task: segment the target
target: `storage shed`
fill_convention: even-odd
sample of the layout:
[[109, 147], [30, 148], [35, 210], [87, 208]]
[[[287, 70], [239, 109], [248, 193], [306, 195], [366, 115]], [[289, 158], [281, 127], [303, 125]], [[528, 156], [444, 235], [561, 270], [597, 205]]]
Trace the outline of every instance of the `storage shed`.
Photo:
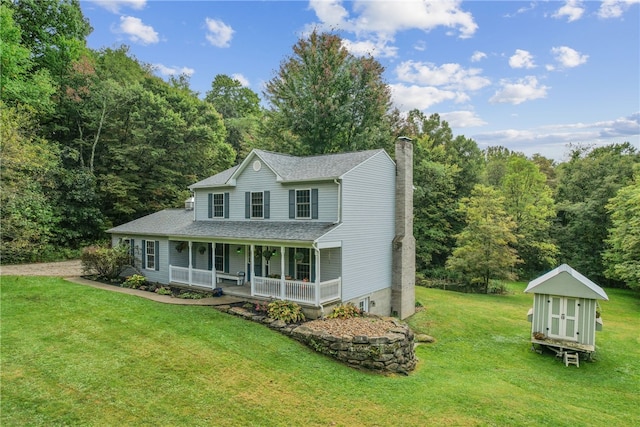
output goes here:
[[608, 300], [608, 296], [602, 288], [566, 264], [564, 264], [529, 282], [524, 292], [534, 294], [533, 308], [529, 310], [528, 319], [532, 324], [531, 333], [532, 346], [541, 345], [554, 350], [558, 356], [565, 356], [565, 363], [567, 351], [579, 352], [590, 356], [595, 350], [595, 332], [602, 329], [598, 300]]

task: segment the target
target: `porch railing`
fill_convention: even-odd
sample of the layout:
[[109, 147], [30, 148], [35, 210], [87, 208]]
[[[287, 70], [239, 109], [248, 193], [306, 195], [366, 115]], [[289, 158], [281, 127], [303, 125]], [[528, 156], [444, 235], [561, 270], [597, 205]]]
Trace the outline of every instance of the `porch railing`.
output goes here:
[[254, 276], [251, 282], [252, 286], [252, 295], [292, 301], [300, 303], [311, 304], [317, 306], [326, 302], [339, 299], [341, 295], [341, 278], [318, 283], [293, 280], [283, 280], [276, 278], [259, 277]]
[[169, 271], [169, 282], [184, 284], [192, 286], [198, 286], [210, 288], [214, 288], [214, 280], [213, 271], [197, 269], [185, 267], [170, 266]]

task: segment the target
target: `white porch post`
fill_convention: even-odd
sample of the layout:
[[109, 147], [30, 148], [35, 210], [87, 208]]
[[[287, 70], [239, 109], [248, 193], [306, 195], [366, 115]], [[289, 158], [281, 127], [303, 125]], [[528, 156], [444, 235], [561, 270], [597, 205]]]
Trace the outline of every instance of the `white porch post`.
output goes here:
[[192, 283], [192, 241], [188, 241], [189, 255], [188, 265], [189, 267], [188, 277], [189, 285], [193, 284]]
[[320, 306], [320, 250], [314, 247], [315, 267], [315, 290], [316, 288], [315, 297], [315, 302], [316, 306]]
[[216, 288], [217, 279], [216, 275], [215, 260], [215, 252], [216, 246], [215, 242], [211, 242], [211, 250], [208, 254], [209, 260], [208, 258], [207, 262], [211, 262], [211, 273], [212, 283], [211, 281], [212, 290]]
[[251, 285], [251, 295], [255, 295], [255, 270], [254, 266], [255, 254], [255, 248], [253, 244], [251, 244], [250, 247], [250, 258], [248, 263], [249, 269], [247, 273], [251, 279], [250, 281]]
[[285, 276], [286, 278], [285, 271], [285, 247], [281, 245], [281, 279], [280, 284], [281, 292], [284, 296], [285, 290]]

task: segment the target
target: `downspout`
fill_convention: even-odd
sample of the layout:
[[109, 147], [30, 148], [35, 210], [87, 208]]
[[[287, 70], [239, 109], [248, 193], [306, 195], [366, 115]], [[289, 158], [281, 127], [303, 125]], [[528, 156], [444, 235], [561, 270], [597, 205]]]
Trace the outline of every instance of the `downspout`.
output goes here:
[[341, 223], [342, 217], [342, 187], [341, 182], [339, 179], [335, 179], [334, 182], [338, 187], [338, 206], [337, 219], [336, 224], [337, 224]]

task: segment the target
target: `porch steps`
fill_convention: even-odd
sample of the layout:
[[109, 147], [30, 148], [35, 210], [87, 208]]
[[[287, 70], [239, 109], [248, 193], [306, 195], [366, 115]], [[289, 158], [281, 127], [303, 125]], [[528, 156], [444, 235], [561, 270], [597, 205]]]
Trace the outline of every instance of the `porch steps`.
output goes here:
[[565, 352], [564, 351], [563, 358], [564, 362], [567, 367], [571, 364], [575, 365], [579, 368], [579, 353]]

